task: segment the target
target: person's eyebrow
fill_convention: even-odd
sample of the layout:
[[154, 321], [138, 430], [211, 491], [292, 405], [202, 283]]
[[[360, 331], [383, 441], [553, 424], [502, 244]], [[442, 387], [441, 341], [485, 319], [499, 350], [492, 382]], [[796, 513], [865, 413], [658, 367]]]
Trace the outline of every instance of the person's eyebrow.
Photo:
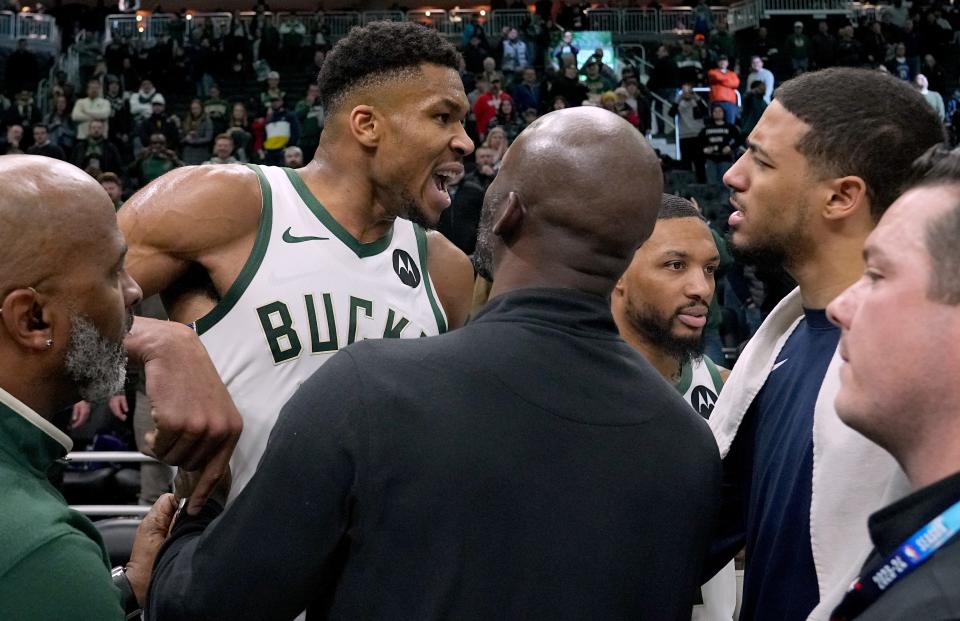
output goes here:
[[762, 147], [755, 142], [747, 139], [745, 144], [749, 150], [754, 152], [760, 155], [760, 156], [773, 162], [774, 160], [771, 154]]

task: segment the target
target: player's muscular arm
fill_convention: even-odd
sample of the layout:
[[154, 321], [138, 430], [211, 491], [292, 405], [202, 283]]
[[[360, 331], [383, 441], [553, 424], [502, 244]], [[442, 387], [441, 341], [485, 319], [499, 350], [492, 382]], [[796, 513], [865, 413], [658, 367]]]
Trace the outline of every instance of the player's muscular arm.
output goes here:
[[[193, 166], [173, 170], [136, 193], [118, 213], [119, 225], [129, 246], [126, 264], [127, 270], [140, 285], [145, 296], [177, 290], [181, 280], [201, 267], [221, 295], [227, 290], [240, 271], [252, 248], [260, 218], [260, 188], [255, 173], [243, 166], [221, 165], [217, 166]], [[198, 317], [173, 317], [187, 322]]]
[[465, 323], [471, 307], [473, 293], [474, 271], [471, 262], [465, 254], [439, 233], [432, 231], [427, 233], [428, 268], [440, 302], [447, 316], [449, 329], [459, 328]]

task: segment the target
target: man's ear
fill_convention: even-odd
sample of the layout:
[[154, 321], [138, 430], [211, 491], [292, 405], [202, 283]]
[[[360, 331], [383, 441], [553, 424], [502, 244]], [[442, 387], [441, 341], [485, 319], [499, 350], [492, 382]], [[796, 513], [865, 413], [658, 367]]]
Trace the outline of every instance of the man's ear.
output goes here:
[[865, 210], [869, 211], [869, 202], [866, 183], [860, 176], [847, 176], [832, 180], [829, 184], [830, 195], [822, 210], [823, 217], [829, 220], [842, 220], [850, 217], [857, 213], [861, 213]]
[[525, 208], [522, 203], [519, 196], [516, 192], [510, 192], [506, 199], [504, 208], [502, 213], [495, 223], [492, 230], [494, 234], [500, 237], [506, 241], [513, 237], [519, 230], [523, 223], [525, 216]]
[[21, 347], [32, 350], [45, 351], [51, 347], [48, 343], [53, 343], [53, 329], [50, 322], [49, 309], [42, 304], [37, 293], [31, 288], [20, 288], [12, 291], [3, 299], [0, 319], [10, 338]]
[[375, 108], [369, 105], [358, 105], [351, 110], [349, 116], [349, 126], [351, 133], [358, 142], [363, 146], [369, 148], [374, 148], [378, 145], [382, 138], [383, 121], [379, 116]]

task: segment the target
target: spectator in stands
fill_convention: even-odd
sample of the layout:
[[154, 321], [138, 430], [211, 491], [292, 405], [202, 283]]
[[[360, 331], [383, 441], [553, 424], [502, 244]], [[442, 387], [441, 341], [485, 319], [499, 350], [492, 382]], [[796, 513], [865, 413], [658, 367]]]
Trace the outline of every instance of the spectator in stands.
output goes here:
[[698, 0], [693, 9], [693, 13], [694, 23], [693, 30], [695, 34], [701, 34], [706, 35], [713, 27], [714, 17], [711, 9], [705, 0]]
[[542, 86], [537, 77], [536, 69], [532, 67], [525, 67], [522, 73], [522, 82], [515, 85], [510, 92], [518, 110], [525, 110], [531, 108], [540, 111], [544, 103]]
[[487, 137], [482, 146], [493, 150], [496, 155], [494, 165], [494, 170], [499, 170], [500, 163], [509, 146], [509, 142], [505, 131], [501, 128], [494, 127], [490, 129]]
[[100, 84], [99, 80], [92, 79], [87, 82], [87, 96], [74, 104], [71, 116], [77, 125], [77, 137], [81, 140], [87, 137], [87, 130], [93, 120], [101, 121], [109, 133], [110, 114], [113, 110], [106, 98], [101, 95]]
[[936, 113], [941, 121], [945, 121], [945, 109], [943, 99], [940, 93], [930, 90], [926, 76], [922, 74], [918, 74], [915, 79], [914, 83], [920, 93]]
[[181, 139], [183, 146], [182, 160], [188, 165], [201, 164], [209, 158], [213, 141], [213, 124], [205, 112], [200, 99], [196, 98], [191, 101], [189, 110], [181, 124]]
[[147, 78], [141, 81], [139, 90], [130, 97], [130, 111], [135, 124], [147, 119], [154, 114], [153, 104], [155, 100], [165, 101], [162, 95], [156, 89], [152, 81]]
[[141, 188], [173, 169], [184, 165], [175, 152], [167, 147], [167, 139], [163, 133], [157, 132], [150, 136], [146, 147], [128, 168], [129, 175], [137, 179]]
[[493, 79], [502, 79], [502, 75], [496, 68], [496, 63], [495, 59], [491, 57], [486, 57], [483, 62], [483, 68], [482, 75], [486, 78], [488, 82], [492, 83]]
[[927, 78], [930, 90], [943, 94], [946, 87], [946, 78], [945, 73], [932, 54], [925, 54], [923, 61], [919, 71]]
[[87, 137], [82, 140], [78, 141], [71, 156], [71, 162], [76, 166], [84, 170], [94, 169], [105, 172], [121, 173], [123, 168], [121, 156], [116, 147], [106, 139], [104, 122], [100, 120], [89, 121]]
[[472, 255], [475, 249], [478, 229], [485, 193], [497, 174], [496, 166], [498, 155], [493, 149], [481, 146], [475, 151], [475, 168], [464, 176], [451, 200], [451, 206], [444, 212], [438, 225], [438, 230], [467, 255]]
[[726, 122], [725, 112], [721, 106], [714, 104], [711, 107], [711, 118], [706, 124], [699, 137], [705, 162], [706, 181], [709, 185], [720, 186], [724, 175], [736, 159], [738, 150], [742, 143], [741, 134], [737, 126]]
[[557, 97], [562, 97], [564, 101], [565, 107], [575, 107], [579, 106], [587, 99], [588, 93], [587, 87], [579, 80], [578, 72], [575, 65], [569, 65], [563, 68], [563, 73], [550, 83], [550, 93], [551, 101], [555, 102]]
[[553, 51], [552, 57], [557, 61], [557, 66], [562, 70], [565, 66], [566, 62], [565, 57], [572, 56], [576, 65], [576, 59], [579, 53], [579, 48], [573, 42], [573, 33], [569, 31], [565, 31], [562, 36], [561, 41]]
[[238, 159], [233, 156], [235, 145], [234, 141], [230, 134], [223, 133], [217, 136], [214, 142], [213, 152], [213, 156], [204, 163], [209, 164], [233, 164], [240, 163]]
[[810, 59], [812, 68], [817, 69], [821, 69], [833, 66], [836, 60], [836, 53], [837, 43], [836, 39], [830, 32], [828, 23], [825, 21], [818, 22], [818, 32], [811, 38]]
[[755, 55], [761, 57], [765, 64], [770, 64], [772, 56], [777, 54], [770, 51], [775, 50], [779, 47], [770, 41], [768, 30], [764, 25], [757, 28], [754, 39], [752, 42], [751, 56]]
[[882, 30], [882, 24], [878, 21], [874, 21], [864, 36], [863, 45], [863, 52], [866, 57], [866, 61], [872, 65], [878, 65], [887, 62], [887, 54], [888, 42]]
[[7, 57], [5, 65], [5, 90], [9, 93], [17, 93], [23, 90], [34, 91], [41, 77], [40, 66], [35, 55], [28, 50], [28, 42], [26, 38], [20, 38], [17, 42], [16, 50]]
[[640, 120], [636, 110], [626, 103], [627, 94], [625, 89], [618, 88], [619, 93], [612, 91], [608, 91], [602, 94], [600, 98], [600, 106], [604, 109], [616, 114], [627, 121], [636, 128], [640, 130]]
[[204, 37], [200, 42], [200, 46], [191, 46], [188, 51], [190, 74], [196, 96], [202, 99], [207, 97], [214, 80], [213, 76], [216, 52], [212, 47], [209, 37]]
[[41, 123], [34, 126], [33, 131], [34, 142], [32, 146], [27, 149], [27, 154], [44, 156], [64, 161], [66, 161], [66, 155], [60, 146], [51, 142], [47, 127]]
[[591, 56], [584, 66], [584, 70], [586, 77], [584, 84], [587, 88], [589, 98], [597, 102], [600, 96], [605, 92], [611, 91], [615, 86], [615, 81], [608, 78], [601, 73], [601, 64], [597, 61], [595, 57]]
[[481, 140], [485, 138], [490, 121], [496, 116], [502, 101], [513, 99], [508, 94], [501, 89], [501, 79], [498, 75], [490, 83], [490, 90], [479, 97], [474, 105], [473, 110], [477, 125], [477, 133]]
[[674, 59], [677, 70], [677, 76], [680, 83], [690, 83], [696, 85], [702, 84], [704, 80], [704, 66], [699, 53], [690, 41], [682, 41], [679, 52]]
[[253, 137], [251, 125], [245, 105], [241, 102], [237, 102], [232, 105], [230, 118], [228, 122], [228, 128], [225, 133], [229, 134], [233, 140], [235, 145], [235, 155], [242, 162], [248, 162], [252, 151], [252, 145]]
[[712, 67], [716, 65], [718, 58], [706, 45], [706, 37], [702, 34], [696, 34], [693, 39], [693, 44], [692, 51], [700, 63], [701, 67]]
[[114, 206], [115, 210], [119, 210], [123, 203], [123, 184], [121, 179], [118, 175], [108, 172], [98, 176], [97, 180], [109, 196]]
[[920, 58], [922, 47], [920, 36], [914, 25], [913, 19], [906, 21], [903, 28], [897, 35], [897, 40], [905, 45], [906, 49], [906, 57], [911, 67], [912, 75], [916, 75], [920, 69]]
[[265, 118], [263, 152], [262, 160], [269, 165], [283, 165], [284, 158], [283, 153], [284, 149], [289, 146], [296, 146], [300, 135], [299, 123], [295, 114], [285, 109], [283, 99], [275, 93], [270, 100], [270, 108]]
[[[659, 45], [656, 51], [656, 57], [651, 68], [646, 86], [651, 91], [659, 98], [653, 100], [654, 106], [660, 114], [667, 115], [676, 97], [676, 92], [680, 85], [679, 70], [666, 45]], [[658, 118], [658, 127], [653, 128], [658, 133], [666, 133], [666, 123]]]
[[773, 73], [764, 67], [763, 60], [758, 56], [751, 57], [751, 71], [746, 80], [752, 91], [752, 85], [755, 81], [759, 81], [763, 82], [765, 86], [764, 99], [765, 103], [769, 104], [773, 93], [775, 81]]
[[0, 286], [3, 292], [2, 353], [3, 369], [0, 373], [0, 489], [0, 515], [4, 516], [0, 536], [0, 619], [98, 619], [120, 621], [144, 602], [154, 559], [164, 540], [177, 506], [172, 495], [163, 496], [140, 524], [127, 565], [114, 570], [112, 585], [108, 557], [97, 528], [83, 515], [70, 509], [47, 478], [72, 448], [72, 441], [53, 424], [56, 414], [82, 395], [88, 398], [105, 398], [122, 385], [126, 359], [122, 343], [130, 322], [130, 308], [142, 297], [138, 286], [123, 269], [124, 244], [106, 197], [94, 180], [67, 164], [34, 157], [3, 158], [0, 168], [0, 216], [6, 224], [0, 234]]
[[320, 92], [318, 83], [313, 82], [308, 85], [304, 99], [300, 100], [295, 107], [295, 112], [300, 128], [300, 134], [299, 145], [303, 152], [308, 158], [312, 159], [319, 145], [320, 137], [324, 127], [325, 110], [319, 97]]
[[540, 116], [537, 110], [532, 108], [528, 108], [522, 113], [521, 117], [525, 128], [534, 122]]
[[504, 99], [500, 104], [495, 117], [491, 119], [488, 125], [488, 130], [497, 127], [503, 129], [506, 135], [508, 142], [512, 143], [525, 126], [516, 108], [514, 100]]
[[852, 26], [847, 26], [838, 30], [839, 38], [837, 44], [836, 61], [836, 65], [846, 67], [860, 67], [862, 64], [862, 45], [854, 38], [854, 30]]
[[7, 126], [4, 139], [0, 144], [0, 155], [22, 154], [25, 152], [23, 143], [24, 133], [23, 127], [17, 123]]
[[218, 85], [215, 83], [210, 86], [208, 97], [203, 103], [204, 113], [210, 118], [215, 134], [219, 134], [226, 130], [227, 126], [227, 118], [230, 105], [228, 101], [222, 98], [220, 89]]
[[285, 99], [286, 93], [279, 87], [280, 79], [280, 74], [276, 71], [270, 71], [266, 81], [267, 82], [265, 90], [260, 95], [260, 104], [264, 110], [269, 110], [271, 106], [271, 102], [276, 96], [283, 100]]
[[479, 36], [474, 35], [470, 37], [468, 45], [463, 51], [463, 57], [468, 71], [475, 74], [483, 72], [483, 60], [488, 57], [490, 53], [489, 49], [485, 46]]
[[61, 94], [55, 97], [53, 104], [53, 108], [44, 119], [44, 123], [47, 127], [52, 141], [59, 146], [66, 152], [71, 152], [76, 143], [76, 129], [71, 117], [67, 97]]
[[21, 126], [27, 134], [25, 135], [26, 143], [21, 146], [24, 148], [28, 147], [32, 142], [32, 127], [36, 124], [42, 121], [41, 113], [39, 107], [35, 105], [32, 93], [24, 90], [18, 93], [13, 104], [5, 113], [3, 117], [3, 125], [9, 126], [15, 124]]
[[913, 81], [913, 72], [911, 65], [906, 57], [906, 46], [902, 43], [895, 45], [894, 57], [888, 62], [886, 66], [890, 74], [902, 80], [909, 82]]
[[716, 26], [708, 35], [708, 45], [711, 53], [718, 57], [725, 54], [728, 58], [738, 58], [738, 52], [735, 38], [729, 31], [729, 27], [725, 19], [722, 19], [717, 22]]
[[766, 84], [760, 80], [755, 80], [750, 83], [750, 88], [743, 100], [743, 107], [740, 122], [740, 126], [741, 132], [744, 137], [748, 136], [759, 120], [766, 109], [769, 100], [765, 92], [766, 88]]
[[520, 39], [518, 31], [514, 26], [508, 29], [506, 38], [502, 41], [501, 70], [503, 74], [504, 80], [507, 85], [513, 85], [515, 73], [520, 71], [525, 67], [529, 66], [532, 59], [526, 43]]
[[126, 37], [121, 37], [113, 36], [108, 44], [104, 47], [104, 59], [108, 73], [119, 77], [123, 71], [123, 60], [130, 56], [129, 42]]
[[284, 149], [284, 167], [295, 169], [303, 167], [304, 163], [304, 155], [300, 147], [294, 146], [289, 146]]
[[784, 51], [790, 60], [794, 75], [807, 71], [809, 68], [809, 63], [811, 43], [809, 37], [803, 33], [804, 25], [802, 21], [796, 21], [793, 26], [793, 30], [792, 34], [788, 36], [784, 44]]
[[150, 143], [151, 137], [154, 133], [162, 133], [165, 138], [165, 145], [175, 149], [179, 142], [180, 133], [179, 126], [179, 119], [175, 116], [166, 114], [165, 98], [161, 95], [157, 94], [151, 98], [152, 113], [149, 117], [141, 122], [138, 129], [138, 136], [141, 144], [145, 147]]
[[706, 118], [710, 113], [707, 104], [693, 89], [693, 85], [689, 83], [682, 84], [681, 92], [677, 97], [669, 113], [671, 117], [679, 117], [679, 131], [681, 162], [688, 170], [695, 170], [698, 183], [705, 183], [705, 173], [702, 147], [700, 141], [700, 135]]
[[718, 105], [723, 109], [727, 124], [732, 125], [736, 123], [739, 113], [737, 94], [737, 89], [740, 84], [740, 80], [736, 73], [729, 69], [729, 60], [722, 56], [717, 62], [717, 67], [708, 71], [708, 80], [710, 88], [710, 100], [711, 106]]

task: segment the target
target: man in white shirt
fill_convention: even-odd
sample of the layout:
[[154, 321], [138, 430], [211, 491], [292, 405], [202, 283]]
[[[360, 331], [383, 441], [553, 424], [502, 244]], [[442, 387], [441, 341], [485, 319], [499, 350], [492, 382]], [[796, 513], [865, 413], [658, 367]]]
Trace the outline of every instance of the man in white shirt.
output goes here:
[[745, 84], [749, 85], [756, 81], [762, 81], [766, 87], [764, 98], [765, 103], [769, 104], [771, 100], [774, 87], [774, 76], [771, 71], [765, 68], [763, 61], [759, 56], [752, 56], [751, 61], [751, 71]]
[[76, 101], [71, 116], [73, 121], [77, 123], [77, 140], [83, 140], [87, 137], [90, 121], [96, 120], [104, 121], [105, 134], [108, 129], [107, 125], [111, 112], [110, 102], [102, 96], [102, 88], [100, 82], [96, 79], [90, 79], [87, 84], [87, 97]]

